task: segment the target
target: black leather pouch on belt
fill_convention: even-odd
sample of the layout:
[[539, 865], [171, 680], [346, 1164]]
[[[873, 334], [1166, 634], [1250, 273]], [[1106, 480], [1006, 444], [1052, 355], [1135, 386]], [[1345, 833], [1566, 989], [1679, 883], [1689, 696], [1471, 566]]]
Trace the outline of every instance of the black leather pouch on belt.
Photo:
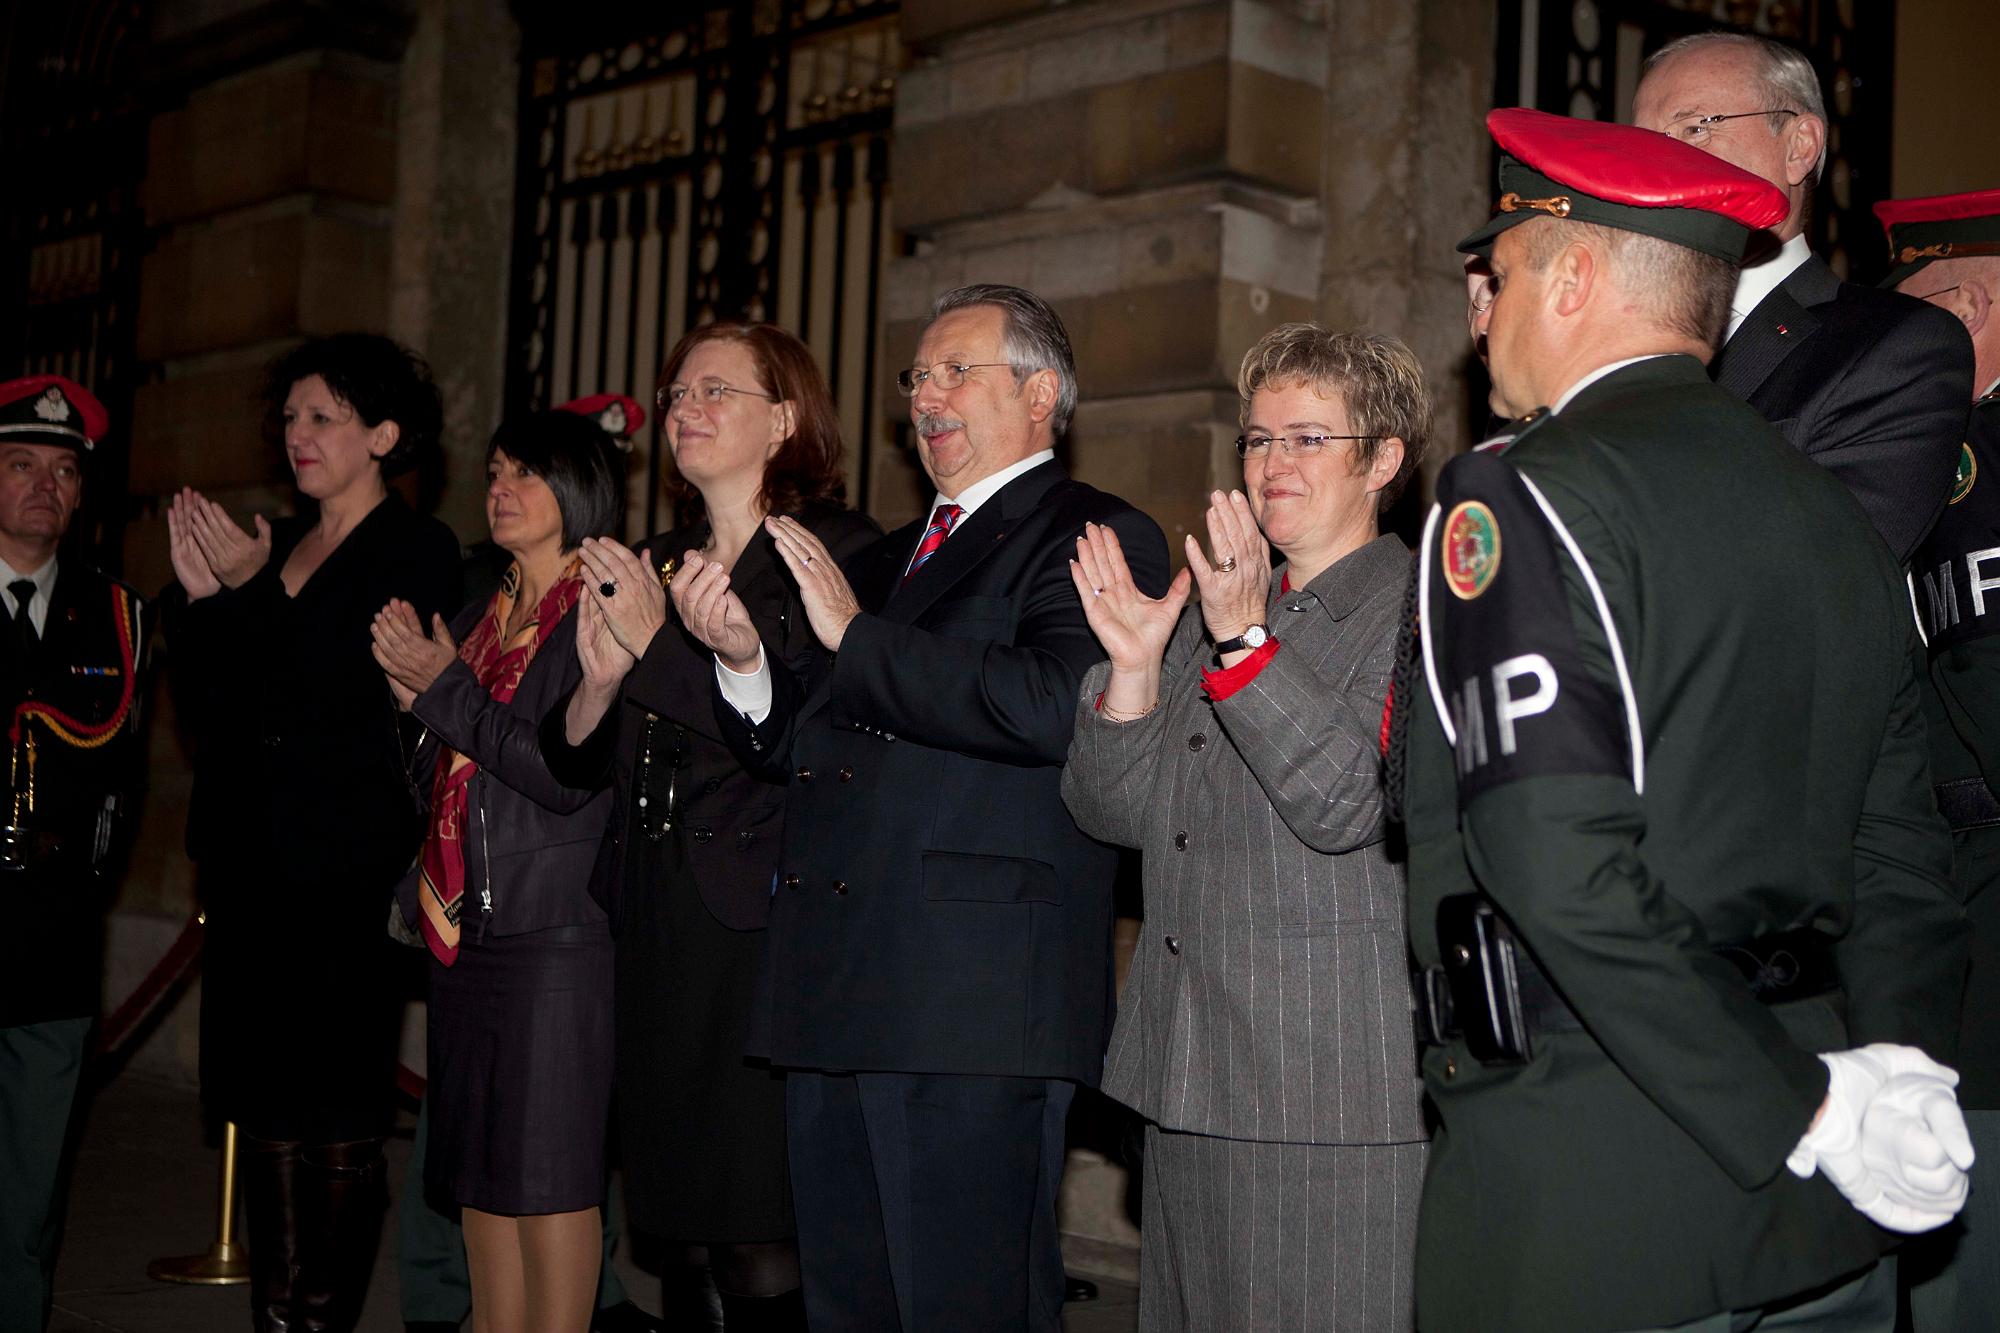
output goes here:
[[[1583, 1024], [1516, 939], [1490, 902], [1481, 894], [1461, 894], [1442, 899], [1437, 911], [1437, 933], [1442, 963], [1419, 971], [1414, 989], [1418, 1041], [1436, 1046], [1461, 1037], [1474, 1058], [1487, 1065], [1521, 1064], [1532, 1056], [1534, 1034], [1582, 1030]], [[1800, 928], [1721, 947], [1715, 951], [1736, 966], [1753, 996], [1767, 1005], [1805, 999], [1838, 988], [1829, 939], [1818, 931]]]
[[1934, 789], [1938, 808], [1954, 833], [2000, 825], [2000, 802], [1981, 777], [1971, 777], [1939, 783]]

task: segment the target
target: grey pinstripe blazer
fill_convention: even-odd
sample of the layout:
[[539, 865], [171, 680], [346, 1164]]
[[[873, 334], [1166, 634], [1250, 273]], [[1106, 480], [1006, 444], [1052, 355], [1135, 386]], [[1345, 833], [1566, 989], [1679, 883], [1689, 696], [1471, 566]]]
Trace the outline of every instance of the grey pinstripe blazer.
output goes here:
[[1210, 651], [1197, 607], [1185, 611], [1164, 656], [1161, 706], [1144, 720], [1108, 723], [1094, 709], [1110, 668], [1101, 663], [1085, 676], [1062, 791], [1079, 826], [1090, 835], [1144, 851], [1145, 922], [1108, 1053], [1103, 1090], [1168, 1129], [1275, 1142], [1361, 1144], [1410, 1142], [1424, 1139], [1406, 965], [1403, 872], [1385, 854], [1377, 741], [1411, 557], [1398, 539], [1386, 535], [1344, 558], [1303, 588], [1281, 594], [1274, 572], [1270, 624], [1282, 647], [1246, 686], [1215, 703], [1200, 688]]

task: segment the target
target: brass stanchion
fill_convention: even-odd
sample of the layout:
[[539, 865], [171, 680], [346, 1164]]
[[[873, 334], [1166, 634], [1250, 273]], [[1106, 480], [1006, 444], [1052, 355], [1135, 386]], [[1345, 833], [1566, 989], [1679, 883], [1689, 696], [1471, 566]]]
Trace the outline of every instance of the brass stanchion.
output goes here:
[[153, 1260], [147, 1274], [155, 1280], [193, 1285], [234, 1285], [248, 1283], [248, 1272], [242, 1247], [233, 1241], [237, 1135], [237, 1125], [228, 1121], [224, 1128], [221, 1167], [218, 1237], [205, 1254]]

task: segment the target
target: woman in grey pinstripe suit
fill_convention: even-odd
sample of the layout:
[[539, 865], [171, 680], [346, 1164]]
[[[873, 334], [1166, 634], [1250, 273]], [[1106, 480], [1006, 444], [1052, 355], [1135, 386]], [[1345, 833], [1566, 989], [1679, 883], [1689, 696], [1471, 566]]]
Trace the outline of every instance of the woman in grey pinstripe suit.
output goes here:
[[[1247, 353], [1242, 368], [1244, 492], [1211, 497], [1209, 558], [1190, 535], [1185, 568], [1159, 601], [1137, 592], [1112, 533], [1088, 527], [1072, 569], [1091, 624], [1111, 658], [1085, 677], [1062, 793], [1084, 832], [1145, 851], [1145, 922], [1107, 1057], [1104, 1090], [1147, 1117], [1140, 1320], [1142, 1330], [1405, 1329], [1411, 1326], [1411, 1260], [1425, 1151], [1405, 959], [1402, 871], [1385, 852], [1378, 742], [1411, 559], [1399, 539], [1378, 535], [1379, 516], [1412, 473], [1429, 435], [1428, 397], [1417, 360], [1398, 340], [1294, 324], [1276, 328]], [[1273, 572], [1266, 538], [1285, 559]]]

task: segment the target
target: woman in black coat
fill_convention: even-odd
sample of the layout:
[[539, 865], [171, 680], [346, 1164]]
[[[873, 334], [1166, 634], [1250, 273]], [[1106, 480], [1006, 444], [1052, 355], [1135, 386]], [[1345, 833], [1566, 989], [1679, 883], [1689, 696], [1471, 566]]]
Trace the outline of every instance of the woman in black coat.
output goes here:
[[810, 673], [824, 661], [792, 582], [762, 524], [767, 514], [794, 514], [840, 557], [876, 537], [872, 524], [840, 506], [843, 484], [837, 417], [823, 379], [800, 341], [771, 325], [716, 324], [693, 331], [675, 348], [663, 369], [657, 401], [675, 465], [673, 494], [684, 522], [635, 553], [613, 542], [584, 544], [587, 588], [582, 620], [583, 684], [544, 721], [541, 738], [552, 769], [574, 786], [616, 786], [615, 814], [593, 883], [612, 911], [617, 935], [618, 1113], [628, 1206], [635, 1226], [688, 1247], [691, 1266], [711, 1268], [728, 1327], [803, 1327], [785, 1144], [782, 1076], [746, 1058], [755, 977], [782, 833], [785, 790], [750, 778], [728, 753], [714, 717], [714, 657], [667, 619], [663, 582], [679, 563], [723, 564], [764, 642], [779, 646], [794, 672]]
[[375, 1253], [382, 1202], [381, 1147], [393, 1114], [395, 1056], [402, 1008], [401, 955], [382, 930], [388, 899], [421, 839], [422, 823], [409, 789], [401, 716], [369, 655], [369, 622], [387, 600], [402, 599], [428, 616], [459, 603], [459, 544], [444, 524], [411, 512], [384, 482], [437, 445], [441, 402], [422, 361], [381, 336], [343, 333], [305, 343], [271, 364], [264, 391], [270, 435], [282, 444], [307, 507], [297, 518], [256, 519], [253, 536], [202, 495], [185, 489], [169, 507], [170, 552], [186, 605], [168, 624], [175, 676], [194, 751], [195, 779], [187, 838], [206, 910], [200, 1056], [203, 1101], [213, 1114], [239, 1123], [254, 1325], [261, 1330], [354, 1327]]
[[611, 943], [604, 912], [587, 891], [610, 802], [605, 794], [559, 783], [543, 764], [536, 741], [536, 722], [578, 680], [576, 605], [584, 587], [577, 546], [611, 527], [617, 493], [602, 429], [570, 412], [544, 412], [503, 424], [489, 448], [486, 507], [494, 541], [514, 558], [492, 598], [428, 629], [407, 604], [391, 603], [374, 622], [375, 651], [397, 698], [430, 732], [417, 760], [429, 803], [429, 828], [417, 863], [397, 889], [404, 918], [430, 948], [427, 1196], [460, 1205], [475, 1314], [485, 1333], [585, 1333], [597, 1289], [612, 1065]]

